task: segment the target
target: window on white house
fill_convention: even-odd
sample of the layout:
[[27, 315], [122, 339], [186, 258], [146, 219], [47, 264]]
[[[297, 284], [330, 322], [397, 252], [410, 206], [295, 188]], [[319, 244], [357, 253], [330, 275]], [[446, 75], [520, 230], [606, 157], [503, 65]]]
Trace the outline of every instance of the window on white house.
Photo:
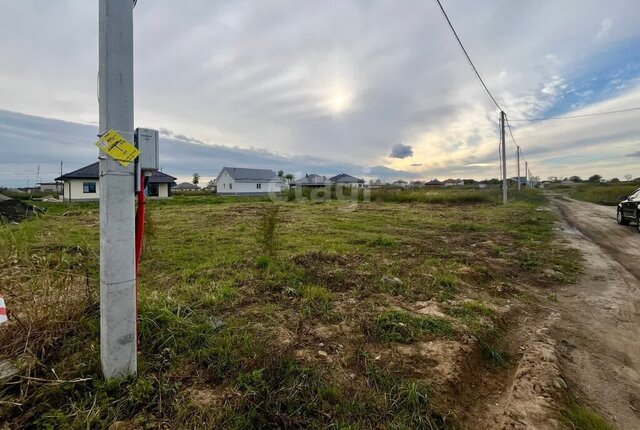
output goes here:
[[229, 183], [229, 189], [232, 189], [232, 183]]
[[257, 184], [256, 185], [257, 189], [261, 189], [261, 184], [259, 183]]
[[96, 182], [83, 182], [83, 193], [96, 193]]

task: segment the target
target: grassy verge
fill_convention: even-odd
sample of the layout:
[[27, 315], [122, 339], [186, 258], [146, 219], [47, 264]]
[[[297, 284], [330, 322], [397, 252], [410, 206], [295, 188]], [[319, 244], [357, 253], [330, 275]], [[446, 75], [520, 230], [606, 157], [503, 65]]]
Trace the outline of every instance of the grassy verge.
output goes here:
[[0, 225], [0, 286], [12, 315], [10, 323], [0, 328], [0, 356], [9, 359], [13, 374], [0, 387], [0, 415], [11, 428], [103, 428], [118, 420], [133, 426], [188, 428], [202, 427], [235, 428], [455, 428], [455, 398], [448, 399], [436, 375], [451, 357], [430, 356], [417, 361], [392, 359], [401, 351], [417, 351], [421, 344], [452, 345], [474, 337], [490, 363], [508, 360], [500, 351], [500, 310], [507, 305], [534, 306], [527, 285], [543, 287], [572, 281], [579, 268], [578, 254], [553, 242], [553, 213], [538, 210], [544, 200], [534, 192], [519, 194], [507, 208], [497, 204], [494, 192], [443, 190], [441, 194], [407, 192], [408, 198], [385, 197], [351, 206], [341, 202], [278, 201], [204, 196], [180, 196], [168, 201], [148, 201], [147, 237], [139, 275], [139, 374], [133, 379], [106, 382], [101, 379], [99, 359], [98, 204], [48, 204], [46, 214], [18, 225]]
[[602, 205], [614, 206], [619, 203], [619, 196], [626, 196], [631, 194], [638, 188], [638, 184], [625, 184], [621, 185], [601, 184], [583, 184], [579, 186], [573, 187], [569, 190], [569, 195], [574, 198], [585, 201]]
[[561, 411], [561, 418], [564, 424], [573, 429], [580, 430], [613, 430], [613, 427], [607, 423], [607, 421], [591, 409], [576, 402], [576, 400], [567, 394], [563, 400], [563, 408]]

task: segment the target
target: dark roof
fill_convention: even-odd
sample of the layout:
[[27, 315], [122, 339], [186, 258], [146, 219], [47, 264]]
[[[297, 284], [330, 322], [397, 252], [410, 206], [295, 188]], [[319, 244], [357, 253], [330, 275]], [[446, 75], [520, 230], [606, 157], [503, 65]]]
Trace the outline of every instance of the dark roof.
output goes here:
[[81, 168], [77, 170], [65, 174], [55, 179], [57, 181], [61, 180], [76, 179], [99, 179], [99, 161], [89, 165]]
[[181, 190], [196, 190], [200, 189], [198, 186], [198, 185], [187, 182], [183, 182], [179, 184], [174, 186], [173, 189], [176, 190], [176, 189]]
[[[55, 179], [56, 181], [74, 179], [99, 179], [99, 161], [61, 176]], [[176, 178], [160, 171], [155, 171], [150, 177], [148, 183], [173, 183]]]
[[177, 178], [167, 174], [160, 171], [155, 171], [149, 178], [148, 183], [170, 183], [168, 184], [174, 183], [174, 182]]
[[342, 183], [352, 183], [356, 182], [358, 183], [362, 183], [366, 182], [363, 179], [357, 178], [348, 174], [344, 173], [335, 176], [329, 179], [333, 182]]
[[293, 185], [329, 185], [332, 183], [326, 176], [322, 176], [315, 174], [307, 174], [306, 176], [298, 179], [292, 182]]
[[434, 179], [427, 182], [426, 181], [426, 185], [440, 185], [444, 183], [436, 179]]
[[219, 175], [220, 176], [225, 169], [229, 175], [236, 181], [246, 181], [250, 182], [255, 181], [283, 181], [273, 170], [267, 169], [241, 168], [235, 167], [223, 167]]

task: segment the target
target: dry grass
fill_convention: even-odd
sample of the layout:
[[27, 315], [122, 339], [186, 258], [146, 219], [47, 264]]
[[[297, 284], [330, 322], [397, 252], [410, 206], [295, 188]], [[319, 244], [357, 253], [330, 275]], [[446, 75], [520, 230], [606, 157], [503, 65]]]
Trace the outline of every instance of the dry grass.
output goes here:
[[[361, 202], [354, 211], [343, 211], [341, 203], [278, 203], [277, 222], [269, 222], [273, 201], [206, 198], [201, 196], [147, 204], [152, 224], [141, 263], [139, 312], [140, 372], [134, 380], [103, 382], [99, 373], [98, 316], [94, 310], [97, 290], [97, 212], [95, 206], [51, 206], [47, 216], [1, 230], [1, 278], [9, 287], [4, 291], [10, 308], [24, 325], [14, 319], [2, 335], [20, 333], [5, 355], [17, 360], [26, 348], [34, 363], [25, 375], [46, 380], [83, 381], [40, 386], [19, 379], [0, 393], [0, 413], [14, 427], [103, 428], [118, 420], [142, 427], [175, 427], [262, 428], [268, 425], [292, 428], [454, 428], [455, 399], [447, 397], [446, 385], [437, 378], [438, 369], [450, 367], [451, 356], [423, 347], [446, 345], [446, 351], [460, 351], [454, 361], [464, 363], [492, 336], [500, 336], [498, 314], [488, 311], [510, 303], [533, 307], [526, 294], [527, 285], [551, 285], [543, 270], [549, 267], [569, 277], [576, 272], [576, 257], [552, 242], [552, 214], [535, 210], [540, 200], [516, 201], [506, 208], [488, 203], [455, 206], [418, 202]], [[401, 347], [420, 356], [420, 360], [396, 360], [387, 353]], [[195, 392], [228, 393], [219, 398], [193, 399]], [[276, 244], [277, 254], [265, 255], [270, 247], [262, 248], [266, 238]], [[439, 312], [437, 316], [419, 313], [426, 303]], [[215, 413], [202, 406], [209, 400]]]
[[31, 249], [24, 244], [38, 240], [28, 224], [24, 224], [15, 229], [0, 229], [0, 280], [9, 310], [9, 322], [0, 327], [0, 357], [21, 357], [16, 363], [25, 377], [29, 376], [33, 370], [33, 366], [42, 366], [64, 338], [75, 329], [81, 317], [92, 307], [97, 304], [97, 289], [90, 280], [87, 250], [78, 246]]

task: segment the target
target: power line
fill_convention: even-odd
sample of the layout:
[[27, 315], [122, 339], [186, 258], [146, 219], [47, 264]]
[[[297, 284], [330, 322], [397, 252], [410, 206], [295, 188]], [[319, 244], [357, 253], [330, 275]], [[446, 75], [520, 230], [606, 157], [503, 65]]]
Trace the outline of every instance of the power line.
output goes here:
[[514, 145], [515, 145], [517, 149], [519, 146], [516, 142], [516, 141], [514, 137], [511, 125], [510, 125], [508, 117], [507, 117], [506, 121], [505, 121], [507, 125], [510, 135]]
[[441, 3], [440, 0], [435, 0], [455, 37], [457, 41], [473, 70], [478, 79], [491, 99], [498, 109], [503, 110], [499, 104], [489, 90], [471, 59], [460, 39], [448, 16]]
[[597, 116], [613, 114], [622, 113], [640, 110], [640, 107], [633, 107], [635, 108], [624, 109], [611, 111], [599, 112], [588, 114], [574, 115], [562, 116], [548, 117], [544, 117], [524, 119], [511, 119], [511, 121], [528, 122], [540, 121], [569, 119], [590, 117]]

